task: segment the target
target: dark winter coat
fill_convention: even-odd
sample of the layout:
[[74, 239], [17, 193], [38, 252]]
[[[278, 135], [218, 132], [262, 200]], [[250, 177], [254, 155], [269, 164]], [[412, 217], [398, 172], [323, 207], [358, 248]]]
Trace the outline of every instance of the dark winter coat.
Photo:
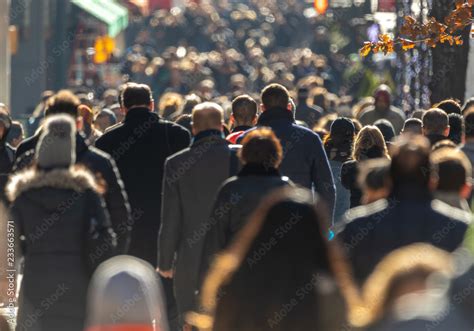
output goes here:
[[162, 270], [170, 270], [175, 266], [174, 284], [178, 309], [181, 314], [193, 309], [203, 246], [205, 235], [208, 227], [210, 211], [218, 189], [225, 180], [238, 171], [238, 160], [235, 154], [234, 147], [227, 142], [219, 131], [209, 130], [196, 135], [190, 147], [170, 157], [166, 162], [163, 184], [162, 221], [159, 237], [158, 254], [158, 267]]
[[[45, 172], [30, 170], [16, 174], [8, 187], [8, 194], [12, 202], [11, 209], [11, 217], [15, 225], [15, 234], [20, 244], [16, 246], [19, 254], [20, 246], [24, 260], [24, 272], [20, 291], [17, 330], [40, 331], [83, 331], [86, 303], [86, 295], [91, 273], [87, 259], [90, 252], [85, 247], [92, 227], [96, 227], [99, 240], [107, 238], [106, 234], [112, 230], [108, 214], [101, 196], [94, 189], [95, 185], [93, 175], [83, 170], [58, 169]], [[20, 235], [25, 238], [20, 240]]]
[[295, 116], [296, 120], [300, 120], [306, 123], [309, 127], [309, 128], [313, 128], [314, 126], [319, 120], [323, 115], [324, 113], [323, 109], [317, 106], [309, 106], [306, 102], [305, 100], [301, 100], [296, 108], [295, 112]]
[[278, 138], [279, 138], [284, 151], [284, 156], [280, 168], [282, 174], [289, 177], [294, 183], [310, 189], [314, 188], [329, 206], [329, 210], [333, 213], [335, 200], [335, 187], [331, 170], [326, 153], [323, 147], [321, 140], [317, 134], [306, 128], [296, 125], [292, 113], [286, 109], [282, 108], [274, 108], [266, 110], [260, 116], [257, 124], [259, 128], [263, 126], [272, 128]]
[[[118, 251], [122, 253], [127, 253], [130, 240], [130, 225], [132, 222], [132, 217], [127, 195], [120, 175], [114, 160], [106, 153], [96, 148], [87, 145], [82, 135], [78, 133], [76, 136], [76, 164], [82, 165], [95, 175], [97, 181], [105, 187], [104, 198], [111, 220], [115, 233], [116, 231], [118, 242]], [[40, 136], [40, 131], [37, 134], [23, 141], [19, 146], [16, 153], [16, 159], [14, 169], [16, 171], [23, 169], [33, 164], [35, 149]]]
[[161, 192], [164, 164], [167, 157], [189, 146], [190, 140], [190, 133], [182, 127], [173, 123], [162, 120], [157, 114], [151, 112], [146, 108], [134, 108], [128, 112], [123, 123], [119, 124], [99, 138], [96, 142], [96, 147], [110, 154], [116, 163], [125, 186], [132, 209], [133, 219], [129, 254], [143, 259], [156, 266], [157, 256], [157, 240], [160, 223], [161, 201]]
[[5, 142], [0, 142], [0, 201], [6, 201], [5, 192], [5, 188], [8, 181], [9, 176], [12, 171], [15, 158], [15, 149]]
[[449, 139], [449, 138], [443, 135], [437, 134], [428, 134], [430, 135], [426, 135], [426, 137], [430, 142], [431, 146], [433, 146], [437, 143], [441, 141]]
[[438, 200], [433, 200], [429, 194], [413, 188], [407, 188], [404, 193], [394, 194], [386, 200], [380, 200], [369, 205], [356, 208], [346, 213], [345, 217], [336, 230], [337, 236], [343, 244], [354, 271], [354, 275], [359, 284], [365, 280], [382, 258], [394, 250], [403, 246], [418, 242], [428, 243], [450, 252], [462, 244], [465, 233], [471, 220], [471, 215], [461, 210], [450, 206]]
[[15, 158], [15, 154], [16, 150], [11, 146], [7, 142], [8, 134], [11, 128], [11, 118], [9, 117], [3, 120], [10, 121], [10, 125], [4, 125], [5, 130], [3, 136], [0, 140], [0, 202], [6, 202], [5, 189], [9, 176], [12, 171]]
[[360, 206], [362, 197], [362, 191], [359, 186], [358, 181], [358, 173], [359, 175], [358, 167], [359, 161], [351, 160], [344, 163], [341, 168], [340, 173], [341, 182], [342, 186], [350, 191], [350, 208], [354, 208]]
[[214, 255], [226, 247], [247, 222], [248, 218], [266, 196], [272, 191], [288, 185], [295, 185], [286, 177], [280, 175], [279, 171], [273, 168], [267, 168], [261, 165], [246, 164], [238, 174], [238, 175], [227, 180], [218, 191], [210, 216], [211, 226], [206, 234], [202, 259], [201, 274], [202, 279], [212, 261]]

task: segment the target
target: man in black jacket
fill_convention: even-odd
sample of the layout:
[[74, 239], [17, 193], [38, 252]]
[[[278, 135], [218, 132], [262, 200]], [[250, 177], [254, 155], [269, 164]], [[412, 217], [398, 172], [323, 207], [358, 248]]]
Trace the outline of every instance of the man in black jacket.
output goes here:
[[391, 195], [385, 200], [380, 200], [369, 205], [356, 208], [349, 211], [336, 230], [337, 236], [344, 245], [348, 257], [352, 264], [356, 279], [361, 285], [381, 259], [392, 251], [403, 246], [418, 242], [425, 242], [450, 252], [460, 246], [471, 219], [471, 214], [433, 199], [429, 189], [437, 176], [433, 172], [430, 162], [430, 149], [429, 142], [421, 136], [408, 137], [394, 145], [393, 156], [390, 171], [392, 183]]
[[[202, 252], [206, 233], [211, 225], [208, 220], [218, 188], [228, 178], [236, 173], [238, 169], [238, 161], [235, 155], [235, 150], [238, 146], [229, 145], [223, 134], [223, 110], [219, 105], [207, 102], [199, 105], [194, 108], [192, 116], [192, 125], [194, 140], [190, 147], [168, 158], [165, 165], [162, 207], [162, 221], [158, 244], [158, 265], [160, 273], [163, 277], [174, 278], [176, 299], [180, 316], [194, 308], [195, 291], [198, 290], [198, 279]], [[236, 203], [239, 197], [235, 196], [228, 204]]]
[[[117, 251], [123, 254], [127, 253], [130, 239], [130, 226], [132, 222], [132, 217], [128, 200], [120, 175], [113, 159], [107, 154], [93, 147], [87, 145], [82, 135], [78, 132], [76, 135], [76, 163], [84, 166], [95, 175], [99, 183], [103, 182], [105, 191], [104, 197], [114, 230], [117, 235], [118, 243]], [[75, 95], [68, 91], [64, 90], [58, 93], [49, 99], [46, 111], [46, 116], [63, 113], [71, 115], [77, 120], [80, 101]], [[39, 130], [35, 135], [25, 140], [18, 146], [14, 168], [14, 172], [23, 169], [31, 165], [34, 159], [35, 149], [41, 133]]]
[[286, 88], [279, 84], [272, 84], [264, 88], [261, 97], [262, 103], [261, 108], [263, 112], [260, 116], [257, 123], [258, 127], [266, 126], [272, 128], [276, 135], [280, 140], [283, 150], [283, 160], [280, 167], [282, 175], [288, 176], [295, 184], [298, 184], [310, 189], [314, 188], [320, 195], [328, 206], [332, 216], [333, 214], [335, 199], [335, 187], [331, 170], [327, 156], [322, 144], [321, 140], [317, 134], [306, 128], [296, 125], [294, 117], [291, 111], [290, 97]]
[[160, 224], [161, 202], [161, 192], [164, 164], [167, 157], [189, 146], [190, 140], [190, 134], [186, 129], [173, 123], [162, 120], [157, 114], [152, 112], [154, 108], [154, 103], [150, 89], [147, 85], [128, 83], [122, 93], [122, 103], [126, 114], [123, 122], [118, 124], [107, 132], [96, 141], [96, 147], [110, 154], [116, 162], [125, 185], [132, 209], [136, 214], [132, 227], [131, 240], [129, 254], [144, 259], [156, 267], [157, 255], [157, 240]]

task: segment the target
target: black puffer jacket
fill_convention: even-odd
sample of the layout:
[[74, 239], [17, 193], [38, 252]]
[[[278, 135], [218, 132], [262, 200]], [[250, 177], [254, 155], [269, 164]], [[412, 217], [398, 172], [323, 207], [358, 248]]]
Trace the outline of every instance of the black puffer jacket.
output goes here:
[[[105, 187], [104, 198], [118, 241], [118, 251], [122, 253], [127, 253], [130, 240], [130, 228], [133, 221], [127, 195], [121, 177], [114, 160], [110, 155], [96, 148], [87, 145], [82, 135], [78, 133], [76, 136], [76, 164], [82, 165], [95, 175], [97, 181], [102, 182]], [[37, 134], [23, 141], [18, 148], [16, 154], [16, 159], [14, 167], [14, 171], [19, 171], [33, 164], [35, 149], [40, 136], [40, 131]]]
[[20, 293], [17, 330], [83, 331], [86, 303], [86, 296], [90, 275], [90, 252], [86, 247], [92, 228], [97, 230], [93, 233], [98, 235], [98, 239], [113, 250], [113, 243], [107, 241], [112, 230], [108, 214], [101, 196], [94, 190], [95, 186], [93, 176], [84, 170], [70, 170], [63, 169], [46, 172], [30, 170], [15, 175], [8, 187], [8, 194], [12, 203], [11, 208], [11, 218], [14, 222], [16, 239], [21, 242], [16, 253], [21, 249], [24, 260], [24, 270]]

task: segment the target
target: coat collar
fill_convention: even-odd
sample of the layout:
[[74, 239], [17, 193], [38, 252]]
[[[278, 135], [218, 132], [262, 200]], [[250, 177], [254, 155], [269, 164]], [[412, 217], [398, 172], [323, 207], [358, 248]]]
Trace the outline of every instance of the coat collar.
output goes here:
[[405, 185], [396, 185], [392, 190], [391, 196], [398, 201], [398, 200], [402, 201], [431, 201], [433, 198], [432, 193], [428, 189], [418, 187], [415, 185]]
[[150, 111], [150, 109], [145, 107], [136, 107], [138, 108], [133, 108], [129, 110], [125, 116], [124, 122], [126, 123], [129, 122], [137, 120], [145, 119], [150, 117], [155, 116], [159, 118], [159, 115]]
[[258, 120], [258, 125], [263, 126], [269, 125], [269, 124], [274, 122], [275, 121], [280, 121], [284, 122], [293, 123], [296, 121], [292, 112], [284, 108], [278, 107], [274, 107], [276, 108], [271, 108], [263, 112], [260, 116]]
[[279, 172], [276, 168], [271, 167], [267, 167], [261, 164], [251, 163], [247, 163], [249, 164], [244, 165], [240, 171], [237, 176], [239, 177], [252, 176], [262, 176], [277, 177], [281, 177], [280, 173]]
[[252, 128], [252, 126], [240, 125], [242, 126], [237, 126], [232, 130], [232, 134], [233, 133], [239, 132], [246, 131]]
[[6, 194], [10, 201], [14, 201], [20, 195], [32, 189], [38, 189], [47, 187], [61, 189], [70, 189], [81, 192], [91, 189], [92, 190], [97, 190], [97, 186], [92, 174], [85, 170], [78, 168], [71, 168], [67, 169], [55, 169], [48, 171], [43, 171], [35, 169], [29, 169], [18, 173], [12, 177], [7, 185]]
[[199, 132], [196, 136], [194, 136], [192, 141], [191, 146], [195, 146], [201, 144], [206, 141], [213, 141], [226, 142], [223, 132], [218, 130], [210, 129], [212, 130], [207, 130]]

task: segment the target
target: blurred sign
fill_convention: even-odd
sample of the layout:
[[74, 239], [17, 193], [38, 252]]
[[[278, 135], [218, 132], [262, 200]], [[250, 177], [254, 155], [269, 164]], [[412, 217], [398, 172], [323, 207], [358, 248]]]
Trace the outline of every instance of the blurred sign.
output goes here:
[[328, 6], [328, 0], [315, 0], [314, 2], [314, 6], [316, 10], [317, 13], [321, 15], [325, 14], [327, 10]]
[[94, 47], [95, 52], [94, 55], [94, 62], [97, 64], [101, 64], [107, 62], [110, 57], [112, 54], [115, 48], [115, 43], [114, 39], [109, 36], [101, 36], [96, 39]]
[[378, 7], [377, 11], [382, 12], [395, 12], [396, 10], [396, 0], [378, 0]]

